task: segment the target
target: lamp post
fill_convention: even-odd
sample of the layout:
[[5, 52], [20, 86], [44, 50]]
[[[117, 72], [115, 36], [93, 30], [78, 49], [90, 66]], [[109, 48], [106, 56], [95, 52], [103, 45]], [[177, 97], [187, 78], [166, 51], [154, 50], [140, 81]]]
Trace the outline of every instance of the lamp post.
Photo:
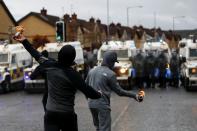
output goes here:
[[154, 27], [156, 30], [157, 24], [157, 20], [156, 15], [157, 15], [155, 11], [154, 13]]
[[107, 0], [107, 31], [106, 38], [106, 42], [108, 45], [109, 35], [109, 0]]
[[142, 8], [144, 6], [139, 5], [141, 6], [131, 6], [127, 7], [127, 26], [129, 26], [129, 9], [134, 8]]
[[178, 18], [185, 18], [185, 16], [173, 16], [173, 33], [175, 29], [175, 19]]

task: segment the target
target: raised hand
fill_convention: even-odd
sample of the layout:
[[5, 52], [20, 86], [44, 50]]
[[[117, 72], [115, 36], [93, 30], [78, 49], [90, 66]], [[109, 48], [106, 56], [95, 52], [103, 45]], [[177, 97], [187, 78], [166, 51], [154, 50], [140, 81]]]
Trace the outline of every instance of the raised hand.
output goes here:
[[142, 102], [143, 101], [145, 96], [145, 92], [143, 91], [139, 91], [137, 95], [136, 94], [136, 99], [138, 102]]
[[14, 36], [13, 35], [13, 39], [19, 42], [21, 42], [26, 39], [23, 34], [24, 30], [24, 27], [22, 26], [16, 26], [15, 28], [16, 32]]

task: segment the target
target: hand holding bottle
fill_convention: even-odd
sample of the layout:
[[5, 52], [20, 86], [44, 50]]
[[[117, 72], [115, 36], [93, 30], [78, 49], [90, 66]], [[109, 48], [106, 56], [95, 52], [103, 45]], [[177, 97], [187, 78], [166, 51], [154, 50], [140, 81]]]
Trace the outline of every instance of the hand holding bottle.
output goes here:
[[14, 40], [21, 42], [26, 39], [23, 34], [24, 30], [24, 27], [22, 26], [16, 26], [15, 28], [16, 32], [14, 36], [13, 37]]
[[142, 102], [143, 101], [145, 96], [145, 92], [143, 91], [139, 91], [137, 95], [137, 98], [138, 102]]

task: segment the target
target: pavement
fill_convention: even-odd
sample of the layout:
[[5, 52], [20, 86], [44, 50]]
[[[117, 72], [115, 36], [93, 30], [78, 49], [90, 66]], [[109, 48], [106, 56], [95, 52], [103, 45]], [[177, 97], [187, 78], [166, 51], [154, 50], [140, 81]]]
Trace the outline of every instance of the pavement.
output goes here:
[[[112, 120], [112, 131], [196, 131], [197, 127], [197, 92], [187, 92], [181, 88], [175, 88], [170, 87], [166, 89], [146, 89], [146, 95], [145, 100], [141, 103], [136, 102], [134, 99], [124, 97], [120, 97], [114, 93], [112, 93], [111, 102], [112, 112], [111, 110]], [[43, 117], [44, 113], [41, 102], [42, 94], [28, 94], [22, 91], [6, 94], [0, 95], [0, 131], [43, 131]], [[95, 131], [92, 121], [91, 115], [87, 105], [87, 101], [84, 95], [79, 91], [76, 96], [75, 104], [76, 102], [75, 108], [78, 115], [78, 125], [79, 131]]]

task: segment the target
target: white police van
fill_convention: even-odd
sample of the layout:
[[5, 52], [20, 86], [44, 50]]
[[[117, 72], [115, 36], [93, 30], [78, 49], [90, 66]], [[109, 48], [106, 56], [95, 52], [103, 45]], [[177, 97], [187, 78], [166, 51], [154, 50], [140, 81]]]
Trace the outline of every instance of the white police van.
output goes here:
[[24, 68], [25, 68], [32, 65], [32, 58], [30, 54], [26, 51], [22, 44], [9, 44], [5, 43], [1, 45], [0, 46], [0, 88], [1, 92], [6, 92], [13, 91], [24, 88], [24, 78], [23, 80]]
[[[81, 43], [77, 41], [73, 42], [69, 42], [59, 43], [49, 43], [45, 44], [45, 46], [38, 49], [38, 51], [42, 52], [44, 50], [48, 51], [48, 57], [57, 60], [58, 58], [58, 53], [61, 48], [65, 45], [71, 45], [75, 48], [76, 52], [76, 56], [75, 61], [76, 65], [72, 67], [75, 68], [78, 72], [82, 73], [84, 69], [84, 64], [83, 51], [81, 45]], [[41, 77], [36, 78], [38, 79], [32, 80], [31, 81], [30, 76], [31, 74], [39, 64], [34, 60], [33, 65], [32, 67], [28, 68], [25, 69], [25, 75], [24, 73], [25, 83], [25, 91], [29, 93], [36, 92], [43, 92], [44, 90], [44, 82], [45, 82], [43, 78]]]
[[161, 40], [159, 41], [148, 41], [144, 43], [143, 50], [145, 53], [151, 51], [153, 52], [155, 56], [158, 56], [161, 51], [165, 53], [166, 57], [168, 58], [168, 62], [170, 62], [171, 55], [171, 51], [168, 45], [165, 41]]
[[[143, 50], [147, 55], [148, 52], [152, 52], [155, 57], [158, 58], [158, 55], [159, 57], [160, 53], [164, 53], [165, 57], [167, 58], [167, 62], [165, 75], [166, 79], [168, 79], [170, 82], [171, 78], [170, 64], [170, 60], [172, 56], [171, 51], [171, 49], [169, 47], [168, 43], [167, 43], [161, 39], [161, 40], [150, 39], [149, 41], [148, 39], [148, 41], [144, 43]], [[156, 78], [158, 78], [159, 74], [159, 70], [156, 66], [155, 72], [155, 74], [154, 72]]]
[[123, 41], [125, 42], [119, 41], [112, 41], [104, 42], [98, 51], [97, 57], [98, 61], [98, 65], [100, 65], [103, 59], [103, 54], [107, 51], [113, 51], [117, 53], [117, 55], [119, 63], [115, 63], [114, 72], [116, 73], [117, 79], [120, 83], [120, 84], [127, 85], [129, 84], [128, 81], [129, 78], [131, 73], [132, 63], [130, 59], [129, 58], [134, 56], [136, 53], [136, 47], [134, 41], [130, 40], [131, 41]]
[[189, 39], [184, 39], [179, 42], [179, 49], [181, 64], [180, 75], [182, 83], [186, 90], [191, 90], [189, 89], [196, 88], [197, 86], [197, 43], [195, 39], [191, 38]]

